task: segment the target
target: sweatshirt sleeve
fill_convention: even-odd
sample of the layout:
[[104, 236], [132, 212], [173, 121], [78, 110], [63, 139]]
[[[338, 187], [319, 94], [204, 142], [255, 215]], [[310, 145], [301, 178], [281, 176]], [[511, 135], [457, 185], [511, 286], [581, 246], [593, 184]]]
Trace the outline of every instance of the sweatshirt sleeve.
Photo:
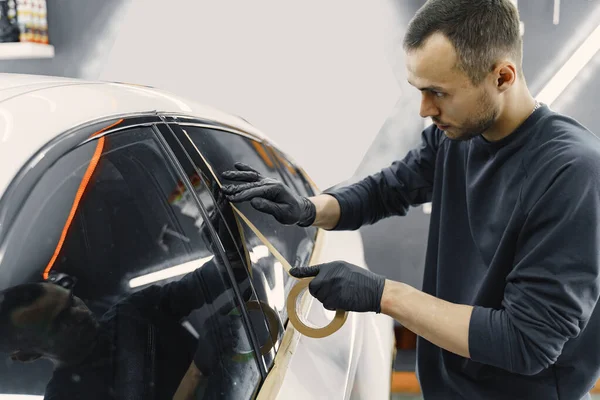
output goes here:
[[513, 271], [507, 276], [502, 308], [498, 310], [479, 307], [474, 307], [469, 328], [469, 343], [470, 355], [473, 360], [524, 375], [533, 375], [555, 363], [567, 341], [577, 336], [588, 321], [599, 297], [600, 241], [600, 163], [594, 157], [580, 157], [563, 166], [537, 201], [526, 214], [523, 227], [519, 234]]
[[443, 133], [433, 125], [423, 131], [421, 145], [408, 153], [402, 160], [394, 162], [391, 166], [352, 185], [323, 192], [336, 198], [340, 206], [341, 212], [340, 219], [334, 230], [355, 230], [364, 225], [372, 224], [384, 218], [394, 215], [405, 216], [410, 206], [430, 202], [433, 189], [434, 171], [438, 148], [443, 138]]

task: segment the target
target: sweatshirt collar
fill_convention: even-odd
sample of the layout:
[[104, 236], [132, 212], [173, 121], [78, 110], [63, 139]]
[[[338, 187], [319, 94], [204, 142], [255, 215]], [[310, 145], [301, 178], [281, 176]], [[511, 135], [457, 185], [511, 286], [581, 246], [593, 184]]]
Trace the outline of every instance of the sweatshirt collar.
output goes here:
[[519, 142], [522, 137], [527, 136], [522, 133], [527, 131], [551, 111], [545, 103], [541, 103], [537, 110], [534, 111], [523, 123], [507, 136], [497, 141], [491, 142], [487, 140], [481, 135], [477, 136], [473, 140], [476, 145], [485, 147], [492, 151], [500, 149], [512, 143]]

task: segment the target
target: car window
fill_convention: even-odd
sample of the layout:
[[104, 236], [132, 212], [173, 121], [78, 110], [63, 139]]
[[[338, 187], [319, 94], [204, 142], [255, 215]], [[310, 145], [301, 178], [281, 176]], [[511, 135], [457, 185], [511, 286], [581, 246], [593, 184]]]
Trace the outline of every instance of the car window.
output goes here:
[[[258, 170], [262, 175], [280, 180], [283, 179], [267, 148], [261, 143], [246, 137], [225, 131], [194, 126], [182, 125], [183, 130], [211, 165], [212, 169], [220, 176], [224, 171], [234, 169], [235, 162], [243, 162]], [[287, 313], [284, 302], [295, 281], [283, 269], [280, 263], [247, 225], [242, 224], [244, 239], [247, 245], [253, 267], [253, 280], [260, 299], [266, 300], [278, 313], [283, 322], [287, 321]], [[291, 265], [307, 265], [314, 245], [314, 238], [307, 229], [296, 226], [288, 226], [280, 224], [272, 216], [259, 212], [247, 202], [236, 205]], [[230, 183], [225, 179], [222, 183]]]
[[[212, 218], [212, 214], [199, 212], [198, 205], [193, 199], [178, 196], [182, 181], [152, 128], [140, 127], [118, 132], [90, 141], [66, 154], [50, 167], [31, 191], [0, 248], [5, 250], [0, 259], [0, 288], [12, 290], [17, 298], [29, 295], [48, 306], [44, 313], [24, 307], [31, 319], [14, 321], [27, 339], [26, 344], [11, 342], [10, 346], [35, 346], [46, 358], [53, 357], [63, 360], [64, 365], [53, 372], [51, 363], [44, 359], [28, 364], [13, 362], [0, 365], [0, 393], [54, 394], [62, 398], [74, 398], [77, 393], [87, 398], [108, 398], [109, 392], [140, 398], [171, 398], [178, 387], [192, 387], [198, 398], [219, 398], [245, 399], [253, 397], [262, 378], [249, 331], [240, 316], [240, 305], [227, 270], [227, 260], [220, 243], [204, 217]], [[17, 285], [42, 282], [43, 291], [34, 296], [31, 287]], [[186, 374], [193, 362], [203, 375]], [[201, 194], [209, 189], [200, 185], [195, 190]]]
[[[273, 147], [269, 146], [269, 148], [275, 158], [281, 167], [281, 173], [286, 175], [288, 179], [292, 184], [292, 186], [299, 195], [306, 197], [314, 196], [314, 191], [303, 175], [300, 169], [296, 167], [288, 157], [281, 151]], [[306, 229], [313, 238], [316, 234], [318, 230], [314, 227], [310, 227]]]
[[281, 166], [283, 171], [289, 178], [293, 183], [296, 190], [300, 195], [307, 197], [313, 196], [314, 194], [313, 190], [303, 177], [300, 171], [284, 153], [273, 147], [269, 147], [277, 161]]

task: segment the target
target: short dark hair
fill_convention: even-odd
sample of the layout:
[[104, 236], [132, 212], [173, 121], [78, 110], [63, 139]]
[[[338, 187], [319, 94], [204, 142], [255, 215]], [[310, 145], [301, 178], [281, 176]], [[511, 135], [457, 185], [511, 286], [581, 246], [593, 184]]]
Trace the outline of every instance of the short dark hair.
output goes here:
[[45, 290], [40, 283], [27, 283], [8, 288], [4, 290], [0, 291], [0, 350], [5, 351], [14, 350], [14, 346], [19, 345], [16, 343], [15, 330], [11, 318], [13, 312], [17, 309], [31, 305], [45, 293]]
[[522, 75], [522, 40], [520, 32], [520, 19], [518, 11], [514, 3], [509, 0], [428, 0], [418, 11], [410, 22], [405, 35], [403, 45], [404, 49], [408, 51], [420, 48], [427, 39], [434, 33], [441, 33], [453, 44], [459, 59], [457, 67], [467, 75], [475, 85], [481, 83], [487, 74], [493, 70], [495, 64], [501, 57], [510, 56], [514, 59], [521, 77]]

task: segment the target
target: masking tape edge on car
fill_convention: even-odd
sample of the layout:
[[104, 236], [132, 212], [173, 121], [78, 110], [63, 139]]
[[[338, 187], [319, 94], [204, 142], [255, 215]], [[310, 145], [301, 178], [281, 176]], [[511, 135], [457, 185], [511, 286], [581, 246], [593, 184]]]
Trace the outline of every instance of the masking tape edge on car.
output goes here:
[[[303, 278], [293, 286], [287, 299], [286, 305], [289, 319], [293, 326], [301, 333], [306, 336], [314, 338], [321, 338], [329, 336], [341, 328], [347, 319], [347, 312], [341, 310], [337, 310], [334, 318], [331, 323], [324, 327], [320, 328], [313, 328], [308, 326], [301, 321], [296, 309], [297, 298], [310, 283], [314, 278]], [[232, 207], [240, 217], [258, 237], [261, 241], [271, 252], [280, 263], [288, 274], [290, 269], [292, 268], [290, 264], [248, 219], [245, 215], [238, 210], [233, 204]]]
[[[347, 311], [337, 310], [334, 318], [330, 324], [321, 328], [312, 328], [303, 323], [297, 313], [296, 306], [297, 298], [304, 288], [308, 287], [308, 285], [313, 278], [305, 278], [300, 280], [291, 290], [286, 302], [288, 317], [294, 328], [304, 335], [313, 338], [321, 338], [326, 337], [334, 333], [342, 327], [346, 320], [348, 315]], [[288, 274], [292, 267], [289, 263], [270, 242], [237, 207], [231, 204], [232, 209], [239, 216], [280, 263], [284, 269]], [[222, 187], [220, 180], [208, 161], [196, 146], [195, 147], [198, 153], [210, 171], [217, 184]]]

